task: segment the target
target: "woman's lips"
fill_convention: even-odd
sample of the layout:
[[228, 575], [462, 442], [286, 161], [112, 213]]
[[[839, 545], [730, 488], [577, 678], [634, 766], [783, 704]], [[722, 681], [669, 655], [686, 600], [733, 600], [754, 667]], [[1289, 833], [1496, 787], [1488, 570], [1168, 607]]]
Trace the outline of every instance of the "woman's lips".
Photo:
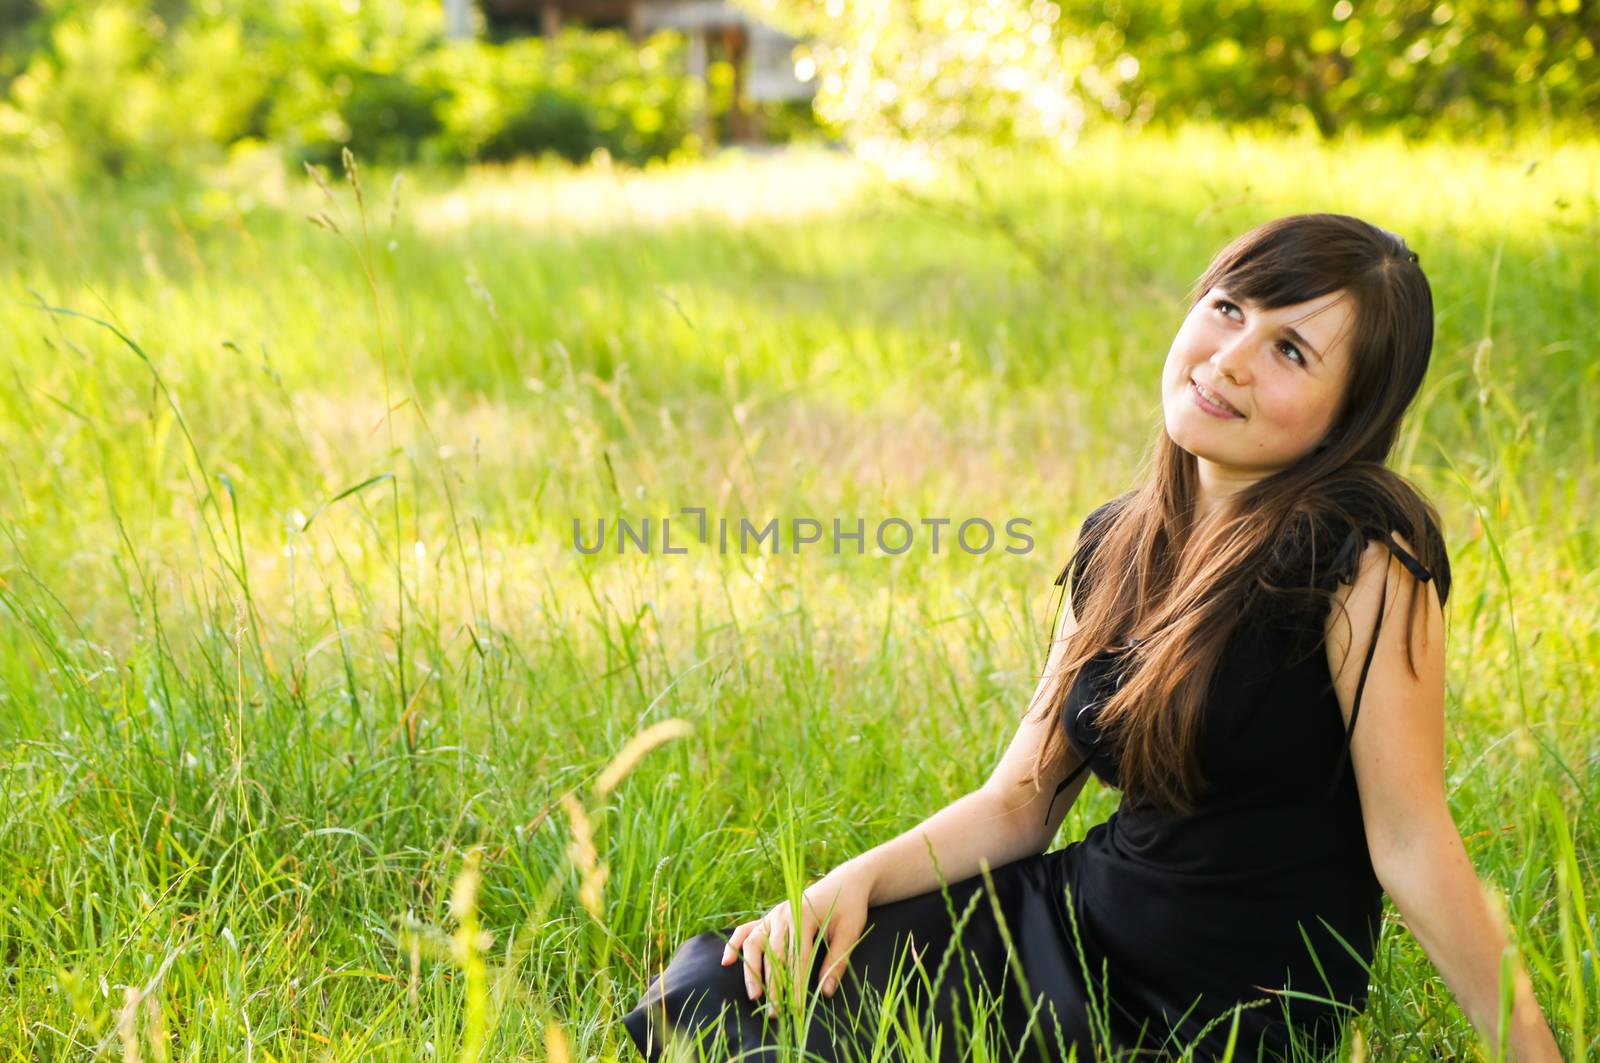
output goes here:
[[1204, 397], [1195, 382], [1191, 379], [1188, 386], [1188, 390], [1196, 405], [1207, 413], [1222, 419], [1240, 419], [1242, 415], [1217, 405]]

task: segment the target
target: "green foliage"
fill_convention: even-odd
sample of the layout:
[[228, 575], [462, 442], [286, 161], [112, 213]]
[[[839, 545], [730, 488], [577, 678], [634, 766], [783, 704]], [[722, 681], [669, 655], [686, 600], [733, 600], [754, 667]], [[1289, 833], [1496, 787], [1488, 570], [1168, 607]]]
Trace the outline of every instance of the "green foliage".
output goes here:
[[[1326, 138], [1348, 128], [1474, 133], [1550, 121], [1591, 125], [1600, 102], [1600, 6], [1568, 0], [1498, 0], [1471, 4], [1434, 0], [1284, 0], [1218, 6], [1187, 0], [1102, 0], [1086, 6], [1035, 0], [741, 0], [752, 11], [809, 40], [796, 54], [818, 85], [816, 106], [768, 106], [769, 130], [782, 140], [823, 128], [898, 164], [1068, 149], [1089, 122], [1172, 123], [1198, 118], [1313, 129]], [[0, 0], [0, 145], [86, 172], [122, 178], [187, 170], [222, 159], [240, 142], [274, 143], [289, 162], [334, 163], [345, 146], [378, 163], [491, 161], [547, 153], [578, 161], [600, 150], [629, 163], [699, 151], [694, 116], [704, 110], [716, 130], [735, 106], [733, 69], [713, 62], [705, 85], [687, 76], [684, 41], [668, 32], [637, 46], [621, 31], [567, 30], [554, 39], [447, 40], [436, 0]]]
[[1327, 138], [1346, 128], [1473, 133], [1553, 120], [1588, 127], [1600, 108], [1600, 6], [1569, 0], [1494, 0], [1470, 4], [1436, 0], [1271, 0], [1257, 4], [1217, 4], [1183, 0], [1102, 0], [1088, 5], [1034, 0], [743, 0], [749, 7], [813, 39], [805, 57], [817, 65], [819, 115], [852, 139], [874, 145], [896, 140], [948, 155], [954, 142], [1001, 148], [1028, 139], [1044, 147], [1101, 116], [1138, 125], [1205, 119], [1260, 122], [1284, 129], [1309, 127]]
[[1546, 118], [1591, 122], [1600, 103], [1600, 7], [1571, 0], [1495, 0], [1467, 3], [1434, 0], [1316, 3], [1300, 0], [1217, 5], [1186, 0], [1104, 0], [1092, 5], [1067, 5], [1064, 26], [1071, 32], [1094, 37], [1102, 69], [1125, 73], [1122, 113], [1135, 120], [1177, 121], [1192, 118], [1267, 120], [1279, 125], [1307, 125], [1328, 137], [1347, 127], [1396, 128], [1405, 133], [1472, 132]]
[[43, 38], [42, 25], [36, 0], [0, 0], [0, 86], [4, 84], [17, 74], [35, 50], [41, 45]]
[[619, 31], [584, 32], [566, 29], [556, 39], [524, 38], [497, 45], [474, 40], [452, 42], [432, 55], [417, 77], [447, 94], [440, 108], [441, 134], [426, 150], [430, 157], [447, 160], [499, 160], [547, 151], [578, 161], [601, 147], [614, 157], [637, 164], [690, 144], [690, 118], [703, 97], [686, 72], [682, 37], [661, 33], [638, 47]]
[[419, 140], [437, 132], [441, 126], [434, 112], [446, 90], [418, 83], [413, 72], [417, 63], [442, 41], [442, 18], [437, 6], [392, 0], [348, 5], [322, 0], [291, 0], [278, 6], [235, 2], [227, 19], [248, 19], [254, 41], [268, 56], [274, 72], [273, 85], [264, 100], [261, 136], [280, 144], [299, 160], [334, 163], [344, 146], [373, 161], [402, 162], [411, 158]]
[[194, 163], [215, 154], [217, 148], [248, 132], [254, 112], [268, 85], [267, 74], [247, 50], [239, 25], [199, 18], [174, 28], [130, 0], [106, 0], [90, 7], [68, 9], [52, 27], [49, 48], [36, 54], [10, 86], [10, 105], [0, 105], [0, 133], [40, 153], [64, 155], [79, 165], [115, 176], [133, 175]]
[[502, 44], [444, 39], [439, 4], [414, 0], [379, 0], [347, 5], [335, 0], [231, 0], [176, 9], [169, 20], [140, 0], [95, 0], [51, 12], [44, 46], [35, 52], [0, 104], [0, 140], [81, 171], [121, 177], [180, 170], [220, 159], [231, 146], [247, 140], [276, 143], [290, 160], [333, 164], [346, 146], [373, 163], [498, 160], [547, 152], [578, 161], [601, 149], [632, 164], [697, 147], [689, 123], [704, 94], [686, 73], [681, 36], [665, 33], [637, 46], [623, 32], [567, 30], [553, 40], [528, 38]]

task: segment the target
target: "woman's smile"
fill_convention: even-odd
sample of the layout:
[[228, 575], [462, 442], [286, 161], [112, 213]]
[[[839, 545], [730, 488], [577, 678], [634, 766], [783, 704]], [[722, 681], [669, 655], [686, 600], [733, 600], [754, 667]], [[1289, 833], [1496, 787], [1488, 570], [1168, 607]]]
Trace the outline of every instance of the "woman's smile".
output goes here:
[[1189, 390], [1197, 406], [1206, 412], [1221, 419], [1242, 419], [1243, 415], [1225, 405], [1225, 401], [1211, 393], [1191, 377]]

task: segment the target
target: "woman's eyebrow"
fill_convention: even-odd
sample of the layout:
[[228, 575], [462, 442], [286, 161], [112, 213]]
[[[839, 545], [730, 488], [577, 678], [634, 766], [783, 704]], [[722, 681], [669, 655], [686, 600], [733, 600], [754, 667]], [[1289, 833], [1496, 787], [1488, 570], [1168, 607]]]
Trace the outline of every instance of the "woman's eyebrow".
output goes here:
[[1283, 330], [1284, 334], [1294, 342], [1309, 350], [1318, 358], [1319, 362], [1325, 361], [1322, 354], [1309, 344], [1301, 334], [1291, 326], [1285, 326]]

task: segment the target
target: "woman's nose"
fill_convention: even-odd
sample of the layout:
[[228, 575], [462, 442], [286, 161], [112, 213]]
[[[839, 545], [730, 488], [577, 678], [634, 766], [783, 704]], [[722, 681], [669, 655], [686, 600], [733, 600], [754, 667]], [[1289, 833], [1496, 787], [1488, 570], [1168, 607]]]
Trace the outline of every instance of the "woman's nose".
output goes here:
[[1210, 360], [1215, 370], [1236, 383], [1243, 384], [1249, 380], [1249, 350], [1245, 339], [1241, 337], [1232, 343], [1220, 347], [1212, 356]]

